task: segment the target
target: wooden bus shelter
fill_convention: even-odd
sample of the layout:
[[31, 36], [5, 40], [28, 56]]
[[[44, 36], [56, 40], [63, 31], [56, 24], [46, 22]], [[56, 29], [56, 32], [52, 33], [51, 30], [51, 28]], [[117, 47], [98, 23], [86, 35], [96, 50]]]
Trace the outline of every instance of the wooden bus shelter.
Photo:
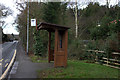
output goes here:
[[[60, 66], [66, 67], [67, 65], [67, 54], [68, 40], [68, 30], [69, 28], [64, 26], [56, 25], [57, 24], [43, 23], [44, 22], [40, 23], [37, 27], [37, 30], [47, 30], [49, 33], [48, 50], [48, 61], [50, 64], [50, 61], [54, 61], [54, 67], [62, 67]], [[51, 32], [54, 32], [55, 34], [55, 41], [54, 50], [51, 49]]]

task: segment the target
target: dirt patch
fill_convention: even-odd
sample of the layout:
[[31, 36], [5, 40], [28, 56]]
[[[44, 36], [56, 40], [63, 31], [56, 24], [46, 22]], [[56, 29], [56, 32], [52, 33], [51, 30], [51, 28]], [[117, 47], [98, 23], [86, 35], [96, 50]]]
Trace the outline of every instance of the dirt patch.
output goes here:
[[[40, 71], [40, 72], [38, 77], [41, 78], [47, 78], [49, 74], [53, 76], [58, 76], [56, 75], [63, 72], [63, 70], [61, 69], [56, 69], [52, 70], [44, 70]], [[65, 75], [66, 75], [66, 74], [65, 73]]]
[[95, 63], [95, 61], [85, 61], [85, 63]]

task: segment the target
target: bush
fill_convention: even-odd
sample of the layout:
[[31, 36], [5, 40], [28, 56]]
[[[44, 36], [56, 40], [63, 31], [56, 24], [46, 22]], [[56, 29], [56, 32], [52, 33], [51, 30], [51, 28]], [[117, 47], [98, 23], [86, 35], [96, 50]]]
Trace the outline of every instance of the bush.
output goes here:
[[48, 35], [47, 31], [37, 31], [36, 33], [35, 31], [35, 36], [34, 37], [35, 41], [34, 48], [35, 55], [46, 56], [47, 51], [48, 39]]
[[84, 49], [84, 44], [82, 40], [76, 39], [74, 40], [70, 43], [70, 44], [68, 48], [68, 54], [69, 58], [73, 58], [81, 60], [79, 59], [83, 59], [83, 55], [85, 50]]
[[108, 56], [111, 57], [112, 57], [111, 53], [114, 52], [116, 52], [117, 51], [119, 47], [118, 42], [117, 33], [113, 33], [106, 39], [108, 43], [107, 42], [108, 46], [108, 50], [105, 52], [108, 52]]
[[[97, 55], [98, 59], [98, 61], [99, 63], [102, 58], [103, 57], [112, 58], [112, 57], [111, 53], [117, 50], [119, 46], [118, 47], [118, 43], [117, 34], [115, 33], [113, 33], [104, 40], [100, 39], [101, 40], [95, 40], [91, 42], [88, 43], [85, 50], [86, 50], [85, 54], [84, 55], [85, 59], [92, 60], [94, 60], [96, 57]], [[87, 50], [94, 50], [103, 51], [106, 53], [101, 53], [95, 54], [97, 53], [90, 51], [92, 52], [87, 52]]]
[[95, 61], [96, 58], [98, 62], [99, 60], [100, 59], [104, 56], [106, 55], [102, 53], [97, 53], [94, 51], [87, 51], [89, 50], [93, 50], [104, 51], [106, 48], [105, 49], [106, 45], [104, 40], [96, 40], [89, 42], [87, 45], [85, 51], [86, 49], [85, 55], [84, 53], [84, 58], [88, 60]]

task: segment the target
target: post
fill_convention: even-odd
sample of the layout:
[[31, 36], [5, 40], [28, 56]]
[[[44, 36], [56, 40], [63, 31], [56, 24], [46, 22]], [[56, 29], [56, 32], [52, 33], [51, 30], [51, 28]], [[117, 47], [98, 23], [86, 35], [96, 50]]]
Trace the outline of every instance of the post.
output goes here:
[[54, 67], [57, 67], [57, 60], [56, 62], [57, 58], [56, 60], [58, 48], [58, 30], [56, 28], [55, 33], [55, 42], [54, 55]]
[[2, 76], [2, 22], [0, 22], [0, 76]]
[[28, 4], [27, 17], [27, 55], [28, 55], [29, 43], [29, 2], [27, 2]]
[[50, 57], [51, 52], [50, 54], [51, 50], [50, 51], [51, 47], [51, 32], [49, 32], [49, 37], [48, 50], [48, 61], [50, 64], [51, 56]]

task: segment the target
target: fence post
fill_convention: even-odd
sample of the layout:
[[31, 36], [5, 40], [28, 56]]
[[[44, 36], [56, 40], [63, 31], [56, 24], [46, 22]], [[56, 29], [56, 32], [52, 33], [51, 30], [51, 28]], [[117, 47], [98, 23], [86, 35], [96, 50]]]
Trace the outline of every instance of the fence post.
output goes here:
[[96, 62], [98, 62], [98, 50], [95, 51], [96, 55]]

